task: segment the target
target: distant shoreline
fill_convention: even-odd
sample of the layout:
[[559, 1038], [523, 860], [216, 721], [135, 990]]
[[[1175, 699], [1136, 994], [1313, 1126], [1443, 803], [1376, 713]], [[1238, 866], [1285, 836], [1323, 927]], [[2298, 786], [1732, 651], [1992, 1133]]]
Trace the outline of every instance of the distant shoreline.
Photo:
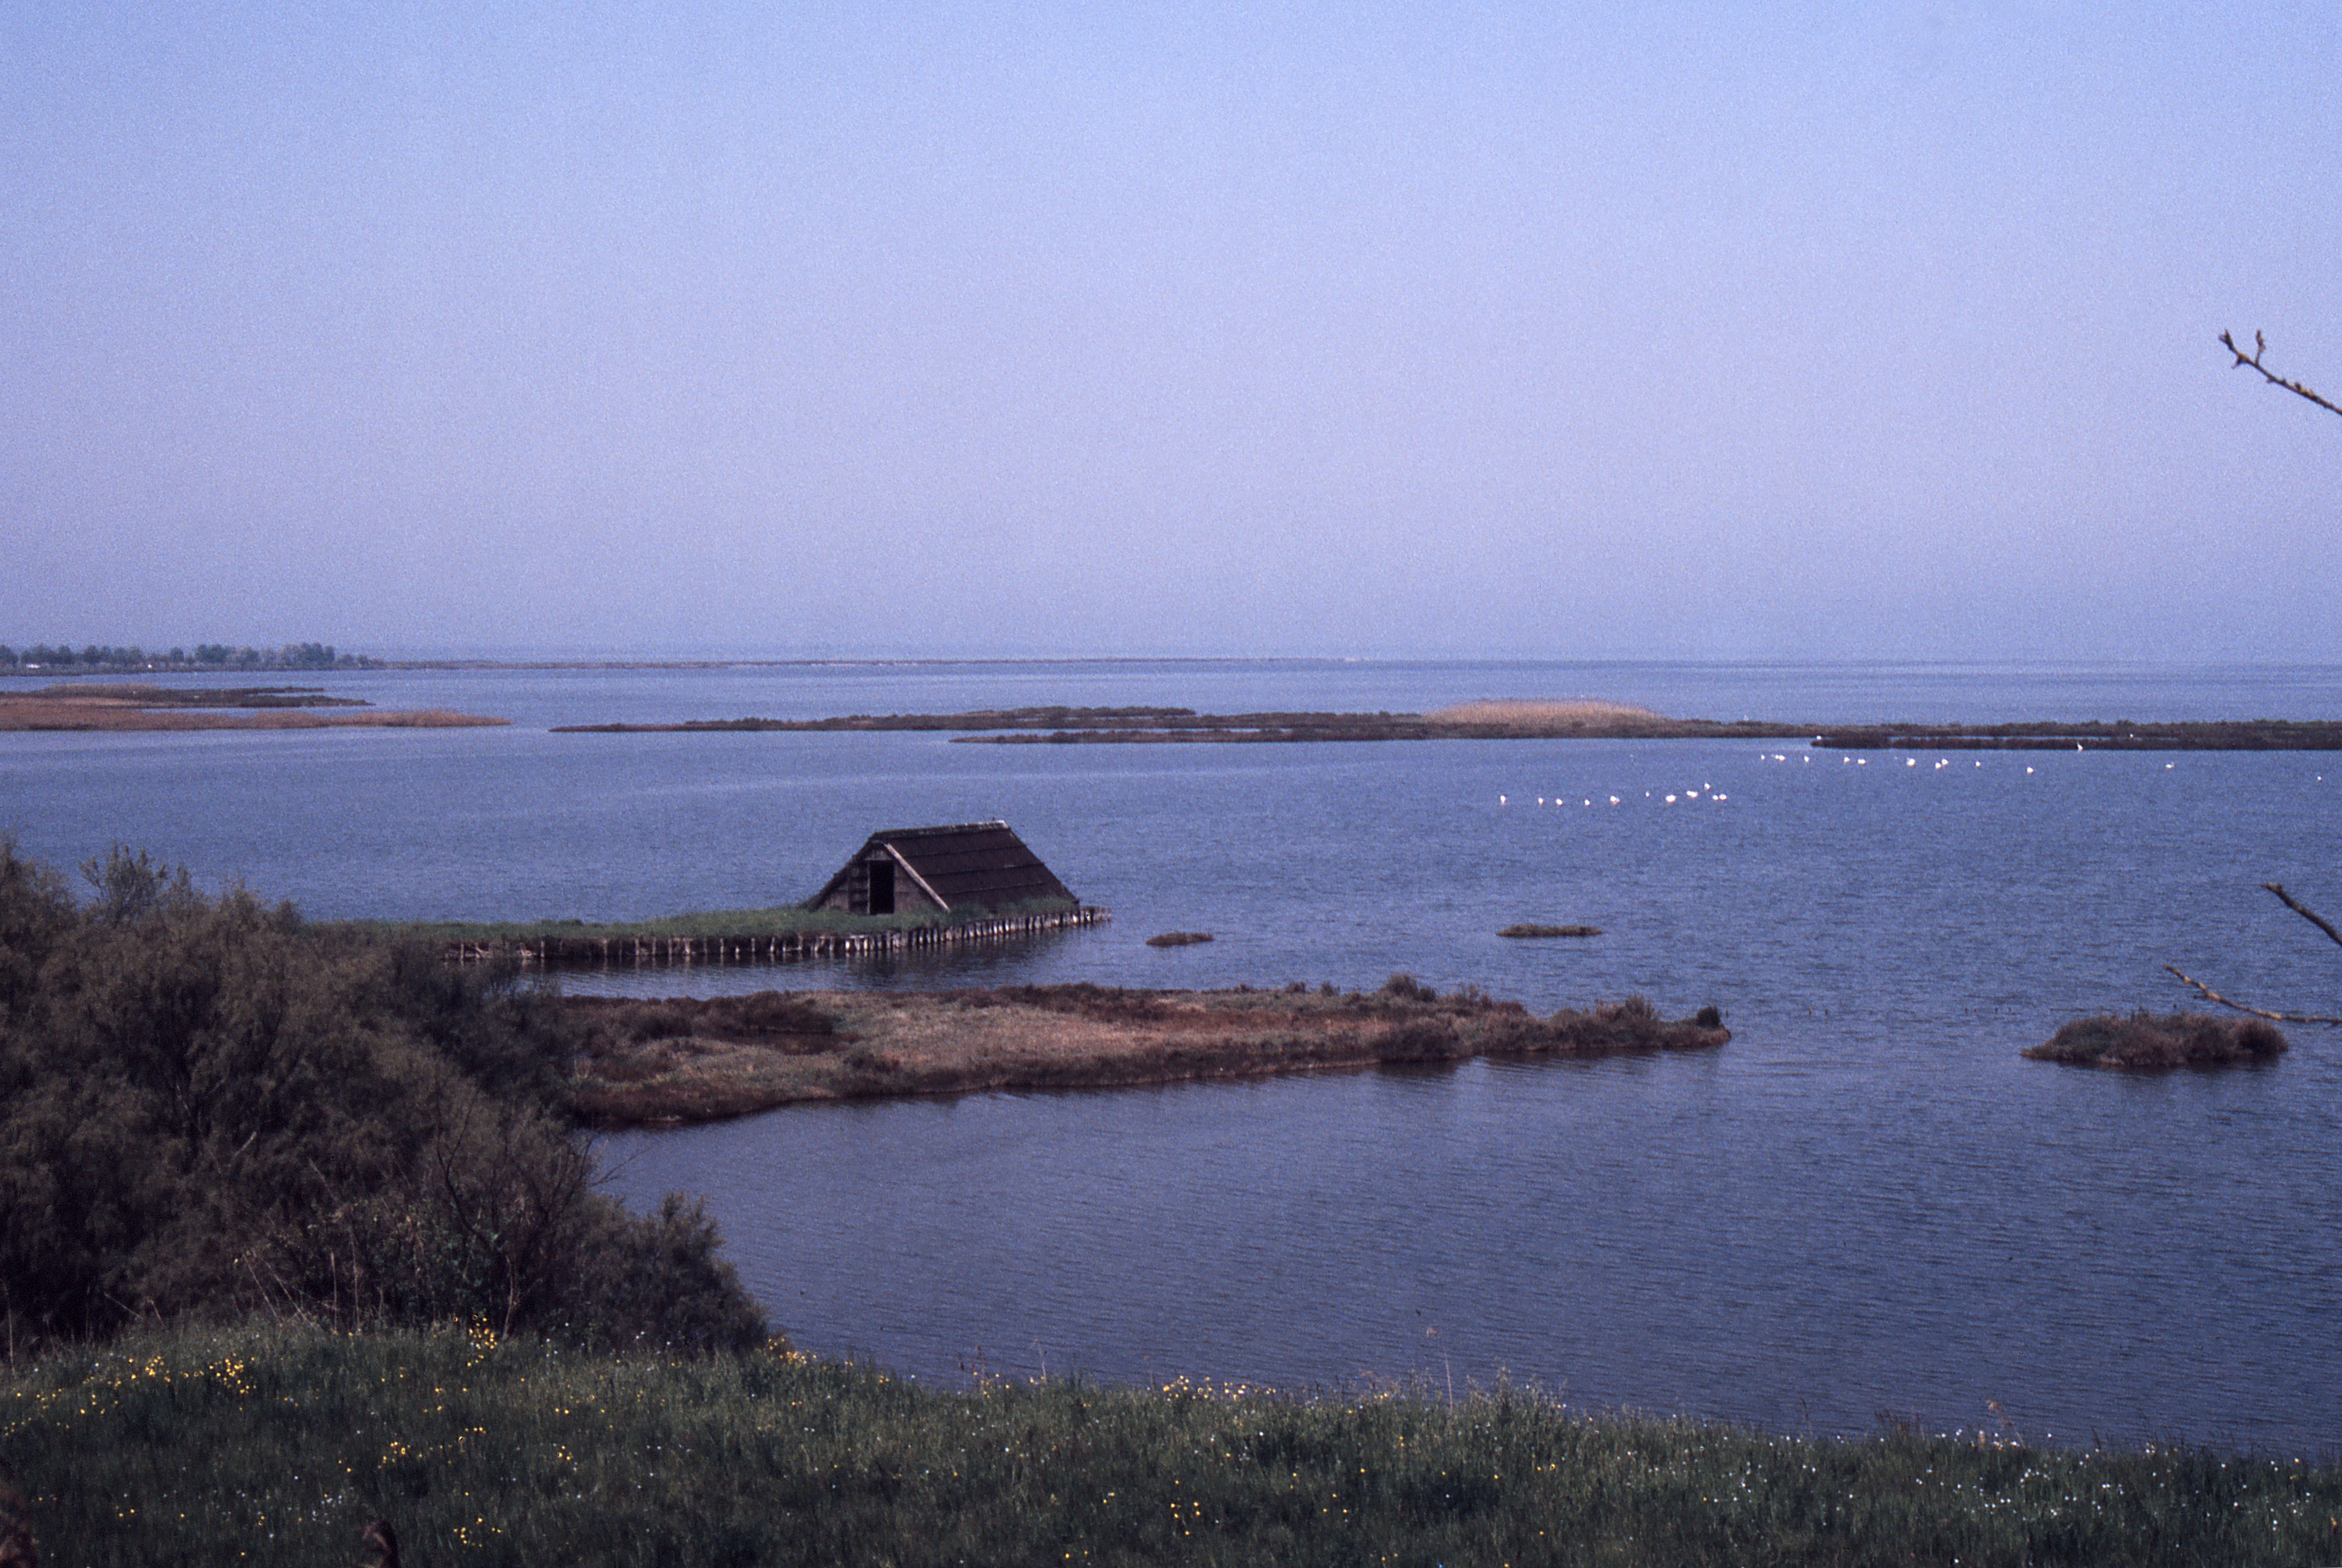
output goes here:
[[[995, 745], [1309, 744], [1442, 740], [1721, 740], [1796, 744], [1819, 750], [2342, 752], [2342, 720], [2041, 721], [1988, 724], [1821, 724], [1670, 717], [1647, 709], [1603, 700], [1504, 700], [1473, 702], [1431, 713], [1299, 711], [1213, 714], [1183, 707], [1046, 705], [941, 713], [860, 714], [806, 719], [752, 716], [642, 723], [624, 721], [549, 726], [552, 734], [937, 733], [958, 744]], [[330, 696], [319, 686], [182, 687], [73, 677], [31, 691], [0, 690], [0, 732], [225, 730], [500, 726], [509, 720], [443, 709], [378, 710], [360, 699]], [[674, 670], [1161, 661], [807, 660], [506, 664], [401, 661], [371, 666], [401, 670]], [[357, 709], [328, 715], [306, 711], [319, 708]]]
[[1444, 740], [1675, 740], [1792, 741], [1808, 748], [1855, 751], [1902, 749], [2086, 751], [2342, 751], [2342, 721], [2039, 722], [1986, 724], [1809, 724], [1671, 718], [1643, 709], [1598, 702], [1475, 704], [1431, 714], [1288, 712], [1219, 714], [1167, 707], [1030, 707], [944, 714], [859, 714], [806, 720], [760, 718], [560, 725], [556, 734], [792, 733], [944, 733], [958, 744], [1309, 744]]
[[683, 670], [779, 668], [998, 667], [1041, 665], [1107, 665], [1343, 664], [1364, 662], [1318, 656], [1252, 658], [1219, 655], [1030, 655], [1023, 656], [966, 656], [845, 657], [565, 660], [443, 659], [381, 659], [369, 667], [396, 670]]

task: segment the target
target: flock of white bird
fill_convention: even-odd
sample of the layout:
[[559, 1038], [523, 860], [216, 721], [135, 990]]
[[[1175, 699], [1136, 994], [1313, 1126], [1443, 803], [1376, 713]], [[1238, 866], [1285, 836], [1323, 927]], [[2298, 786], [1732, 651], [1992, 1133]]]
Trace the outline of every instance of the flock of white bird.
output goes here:
[[[1686, 803], [1704, 799], [1714, 804], [1728, 801], [1729, 794], [1714, 790], [1712, 784], [1705, 784], [1697, 788], [1686, 788], [1675, 793], [1643, 791], [1645, 799], [1661, 799], [1664, 804], [1672, 804], [1681, 800]], [[1535, 805], [1562, 807], [1566, 805], [1566, 797], [1557, 795], [1553, 797], [1536, 796]], [[1606, 803], [1612, 807], [1622, 804], [1622, 796], [1609, 794]], [[1581, 807], [1592, 807], [1597, 804], [1595, 797], [1581, 797]], [[1507, 795], [1500, 794], [1497, 804], [1503, 807], [1510, 803]]]
[[[1731, 799], [1727, 793], [1716, 791], [1711, 784], [1705, 783], [1700, 786], [1670, 793], [1646, 791], [1643, 798], [1657, 800], [1666, 804], [1703, 801], [1720, 804]], [[1758, 753], [1759, 762], [1809, 764], [1815, 760], [1811, 754], [1794, 756], [1780, 753]], [[1560, 807], [1567, 805], [1567, 796], [1535, 796], [1535, 805]], [[1863, 767], [1872, 759], [1843, 754], [1837, 758], [1841, 764]], [[1957, 766], [1955, 759], [1946, 757], [1934, 760], [1931, 774]], [[1604, 797], [1579, 796], [1581, 808], [1589, 808], [1603, 803]], [[1625, 804], [1619, 794], [1607, 794], [1606, 804], [1615, 807]], [[1904, 758], [1906, 768], [1917, 769], [1921, 759], [1911, 757]], [[1982, 759], [1970, 759], [1972, 767], [1982, 770], [1987, 764]], [[1499, 794], [1498, 806], [1509, 806], [1509, 795]], [[2026, 774], [2035, 774], [2037, 768], [2029, 764], [2023, 768]], [[2167, 762], [2163, 764], [2165, 771], [2174, 770], [2176, 764]], [[2321, 774], [2317, 782], [2324, 782]]]

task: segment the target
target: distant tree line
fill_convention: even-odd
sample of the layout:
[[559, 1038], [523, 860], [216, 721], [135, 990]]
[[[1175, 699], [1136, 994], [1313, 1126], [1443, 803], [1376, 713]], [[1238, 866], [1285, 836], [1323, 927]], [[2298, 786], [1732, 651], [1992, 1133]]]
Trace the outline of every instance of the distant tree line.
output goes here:
[[602, 1346], [704, 1351], [762, 1343], [766, 1323], [717, 1251], [716, 1232], [697, 1207], [671, 1198], [660, 1213], [637, 1217], [594, 1190], [594, 1160], [571, 1134], [564, 1068], [580, 1041], [559, 1006], [514, 978], [451, 970], [433, 949], [306, 922], [240, 889], [208, 897], [176, 873], [120, 849], [83, 867], [87, 896], [0, 836], [0, 1332], [8, 1351], [103, 1337], [143, 1323], [218, 1322], [257, 1313], [351, 1330], [455, 1321]]
[[137, 670], [222, 668], [235, 669], [307, 669], [379, 667], [379, 660], [337, 651], [330, 644], [305, 642], [267, 649], [215, 644], [198, 644], [192, 651], [180, 646], [152, 652], [140, 647], [87, 644], [77, 651], [68, 644], [50, 645], [35, 644], [20, 651], [0, 643], [0, 669], [61, 669]]

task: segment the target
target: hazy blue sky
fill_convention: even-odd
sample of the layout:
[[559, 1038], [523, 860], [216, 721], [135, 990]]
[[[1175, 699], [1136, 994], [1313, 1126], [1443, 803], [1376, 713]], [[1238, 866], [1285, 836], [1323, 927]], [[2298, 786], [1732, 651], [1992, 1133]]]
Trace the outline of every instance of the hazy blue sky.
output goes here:
[[802, 652], [1278, 653], [2342, 659], [2342, 420], [2225, 369], [2217, 332], [2266, 330], [2275, 365], [2342, 390], [2342, 7], [2298, 5], [120, 5], [13, 0], [0, 29], [0, 641], [329, 641], [345, 647], [523, 646]]

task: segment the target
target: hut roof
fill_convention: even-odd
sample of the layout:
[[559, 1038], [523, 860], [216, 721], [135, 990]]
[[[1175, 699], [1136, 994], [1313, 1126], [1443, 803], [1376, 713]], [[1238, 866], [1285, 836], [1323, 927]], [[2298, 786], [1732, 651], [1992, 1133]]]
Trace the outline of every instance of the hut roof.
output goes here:
[[1055, 900], [1078, 901], [1005, 822], [991, 822], [888, 830], [875, 833], [809, 903], [819, 905], [849, 876], [852, 867], [883, 848], [949, 910], [996, 910], [1024, 903]]

